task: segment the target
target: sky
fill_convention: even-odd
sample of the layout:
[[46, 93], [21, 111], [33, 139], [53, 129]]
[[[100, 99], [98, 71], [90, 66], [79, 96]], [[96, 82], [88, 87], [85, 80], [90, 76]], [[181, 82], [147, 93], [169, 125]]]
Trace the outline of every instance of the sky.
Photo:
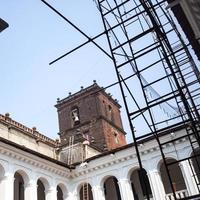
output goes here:
[[[11, 118], [31, 128], [36, 127], [39, 132], [53, 139], [58, 138], [57, 132], [59, 132], [58, 123], [57, 112], [54, 106], [58, 98], [62, 99], [68, 96], [69, 92], [74, 93], [80, 90], [81, 86], [86, 87], [92, 84], [95, 79], [100, 86], [105, 87], [117, 81], [116, 75], [113, 63], [104, 53], [91, 43], [87, 45], [52, 65], [49, 65], [50, 62], [79, 45], [88, 40], [48, 7], [41, 0], [0, 0], [0, 18], [4, 19], [10, 26], [0, 34], [1, 81], [0, 88], [1, 93], [0, 106], [0, 114], [10, 113]], [[67, 0], [63, 1], [59, 0], [48, 0], [49, 3], [77, 26], [90, 37], [93, 37], [104, 31], [100, 14], [93, 0]], [[127, 134], [127, 138], [128, 144], [132, 139], [127, 118], [120, 91], [117, 85], [106, 90], [106, 92], [111, 93], [114, 99], [118, 99], [122, 107], [121, 112], [124, 129]], [[162, 76], [159, 64], [153, 70], [143, 74], [148, 82], [152, 82], [156, 77]], [[136, 92], [135, 94], [138, 102], [142, 104], [140, 90], [136, 85], [138, 80], [129, 87]], [[106, 37], [102, 36], [95, 41], [109, 53]], [[153, 62], [154, 56], [149, 55], [150, 59], [143, 59], [137, 62], [142, 66], [147, 65], [150, 61]], [[142, 128], [146, 130], [144, 123], [140, 123], [140, 118], [138, 118], [136, 131], [140, 134]], [[134, 47], [140, 49], [147, 44], [148, 38], [135, 45]], [[159, 82], [156, 90], [162, 93], [167, 89], [165, 82], [163, 87]], [[120, 68], [122, 74], [129, 75], [129, 70]], [[161, 117], [160, 113], [156, 113], [157, 117]], [[140, 30], [134, 29], [135, 33]]]
[[[69, 92], [75, 93], [80, 90], [81, 86], [87, 87], [92, 84], [95, 79], [100, 86], [106, 86], [116, 81], [116, 77], [113, 64], [109, 58], [92, 44], [85, 46], [69, 56], [50, 66], [49, 63], [64, 53], [72, 49], [86, 40], [83, 36], [52, 11], [43, 3], [39, 0], [0, 0], [0, 18], [4, 19], [10, 26], [0, 34], [1, 81], [0, 88], [1, 93], [0, 110], [0, 114], [10, 113], [11, 118], [31, 128], [35, 126], [39, 132], [51, 138], [58, 138], [58, 123], [57, 112], [55, 106], [57, 98], [65, 98]], [[103, 31], [103, 28], [100, 16], [95, 4], [92, 0], [75, 0], [59, 1], [51, 0], [47, 1], [91, 37]], [[132, 141], [124, 108], [122, 106], [122, 118], [125, 131], [128, 132], [127, 137], [128, 142]], [[121, 105], [122, 101], [118, 86], [106, 90], [112, 94], [114, 99], [118, 99]], [[97, 40], [108, 52], [108, 47], [106, 41], [104, 36]]]

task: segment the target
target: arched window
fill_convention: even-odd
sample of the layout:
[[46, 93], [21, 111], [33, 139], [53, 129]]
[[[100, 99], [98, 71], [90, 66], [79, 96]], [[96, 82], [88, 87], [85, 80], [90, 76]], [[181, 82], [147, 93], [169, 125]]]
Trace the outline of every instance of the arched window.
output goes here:
[[72, 106], [71, 112], [72, 126], [75, 126], [81, 123], [80, 122], [79, 110], [77, 106], [73, 107]]
[[37, 200], [45, 200], [45, 189], [44, 185], [40, 179], [37, 181]]
[[134, 200], [142, 200], [147, 198], [147, 196], [152, 197], [152, 193], [148, 177], [145, 169], [139, 170], [141, 169], [135, 169], [131, 174], [130, 178]]
[[93, 200], [93, 197], [91, 185], [87, 183], [83, 184], [81, 188], [79, 193], [80, 199], [81, 200]]
[[63, 197], [63, 193], [62, 189], [58, 186], [57, 187], [57, 200], [63, 200], [64, 198]]
[[113, 134], [114, 135], [114, 139], [116, 144], [119, 144], [119, 136], [118, 132], [115, 131]]
[[111, 105], [108, 105], [108, 115], [109, 121], [110, 119], [113, 123], [114, 121], [114, 114], [113, 109]]
[[121, 197], [117, 179], [113, 176], [112, 176], [108, 178], [107, 178], [104, 183], [104, 187], [105, 199], [108, 200], [121, 200]]
[[22, 176], [17, 172], [16, 172], [14, 176], [14, 200], [24, 200], [24, 181]]
[[[186, 190], [186, 186], [185, 183], [180, 167], [178, 163], [175, 163], [167, 166], [170, 166], [168, 167], [170, 174], [170, 176], [172, 180], [173, 187], [176, 193], [176, 191]], [[160, 167], [161, 178], [163, 183], [166, 194], [168, 194], [172, 193], [172, 189], [170, 183], [167, 173], [164, 163], [162, 163]], [[170, 158], [166, 160], [168, 162], [166, 163], [171, 163], [177, 160], [173, 159]]]

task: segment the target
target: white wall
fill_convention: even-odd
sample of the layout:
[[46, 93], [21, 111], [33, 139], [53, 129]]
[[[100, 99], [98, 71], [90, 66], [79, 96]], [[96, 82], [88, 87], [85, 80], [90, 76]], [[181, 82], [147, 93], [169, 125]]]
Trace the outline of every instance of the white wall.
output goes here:
[[[67, 168], [59, 165], [47, 160], [43, 159], [24, 151], [4, 143], [0, 141], [0, 177], [2, 177], [0, 183], [0, 191], [3, 187], [3, 192], [1, 196], [1, 200], [13, 200], [13, 178], [16, 171], [18, 171], [24, 178], [26, 190], [25, 191], [25, 200], [37, 200], [37, 181], [40, 177], [45, 186], [46, 196], [46, 200], [56, 200], [56, 188], [59, 183], [65, 194], [65, 199], [70, 200], [74, 200], [78, 199], [78, 194], [82, 183], [88, 182], [92, 188], [94, 200], [104, 200], [103, 184], [107, 177], [113, 176], [117, 178], [122, 199], [123, 200], [132, 200], [133, 198], [130, 183], [130, 175], [133, 170], [138, 168], [138, 162], [135, 153], [134, 147], [130, 147], [112, 154], [100, 157], [90, 161], [83, 166], [83, 165], [76, 166], [76, 170], [70, 170]], [[140, 150], [142, 157], [143, 167], [147, 172], [152, 189], [153, 199], [158, 200], [165, 200], [165, 194], [159, 172], [160, 163], [162, 159], [156, 142], [155, 140], [144, 143], [140, 148]], [[176, 151], [173, 145], [169, 145], [164, 148], [166, 155], [171, 158], [177, 159], [177, 157], [180, 159], [190, 155], [191, 151], [187, 140], [181, 139], [175, 143]], [[183, 173], [188, 175], [183, 177], [185, 178], [188, 191], [191, 194], [195, 194], [196, 190], [191, 176], [187, 163], [182, 163], [185, 165], [182, 167]], [[182, 135], [183, 131], [178, 131], [175, 135]]]

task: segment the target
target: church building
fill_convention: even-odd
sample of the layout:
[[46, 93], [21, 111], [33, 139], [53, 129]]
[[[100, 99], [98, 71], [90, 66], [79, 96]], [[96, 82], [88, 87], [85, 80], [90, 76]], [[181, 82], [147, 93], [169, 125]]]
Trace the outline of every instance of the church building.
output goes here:
[[[54, 106], [57, 108], [59, 125], [59, 140], [53, 140], [42, 134], [35, 127], [29, 128], [14, 120], [10, 114], [0, 115], [0, 199], [3, 200], [145, 200], [150, 198], [152, 200], [172, 200], [173, 196], [158, 145], [154, 137], [141, 137], [139, 144], [139, 148], [144, 166], [142, 170], [139, 167], [134, 145], [126, 143], [126, 134], [123, 128], [120, 113], [120, 105], [116, 100], [95, 82], [87, 88], [83, 88], [78, 92], [63, 99], [57, 99], [57, 104]], [[195, 181], [200, 180], [200, 176], [195, 162], [182, 161], [180, 165], [172, 165], [169, 172], [172, 173], [174, 189], [178, 198], [199, 194], [199, 189]], [[186, 125], [180, 124], [168, 130], [163, 130], [160, 137], [165, 141], [170, 138], [179, 138], [172, 144], [166, 144], [164, 150], [167, 156], [167, 161], [172, 162], [190, 155], [194, 153], [187, 138], [180, 136], [185, 134]], [[197, 177], [192, 176], [196, 170]], [[194, 150], [199, 153], [199, 149]]]

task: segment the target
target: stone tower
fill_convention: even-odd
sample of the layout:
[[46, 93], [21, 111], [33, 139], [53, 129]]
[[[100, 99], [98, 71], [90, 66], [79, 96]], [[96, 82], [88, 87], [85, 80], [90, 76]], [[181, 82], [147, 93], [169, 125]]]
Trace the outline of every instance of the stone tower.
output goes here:
[[94, 81], [94, 84], [86, 88], [82, 89], [78, 92], [74, 94], [69, 94], [69, 96], [61, 100], [58, 99], [56, 106], [58, 112], [59, 128], [59, 133], [62, 144], [69, 143], [70, 137], [74, 136], [74, 143], [83, 142], [86, 138], [90, 143], [91, 145], [102, 151], [109, 150], [117, 148], [126, 144], [125, 133], [123, 129], [122, 124], [120, 113], [120, 106], [116, 100], [115, 100], [100, 87]]

